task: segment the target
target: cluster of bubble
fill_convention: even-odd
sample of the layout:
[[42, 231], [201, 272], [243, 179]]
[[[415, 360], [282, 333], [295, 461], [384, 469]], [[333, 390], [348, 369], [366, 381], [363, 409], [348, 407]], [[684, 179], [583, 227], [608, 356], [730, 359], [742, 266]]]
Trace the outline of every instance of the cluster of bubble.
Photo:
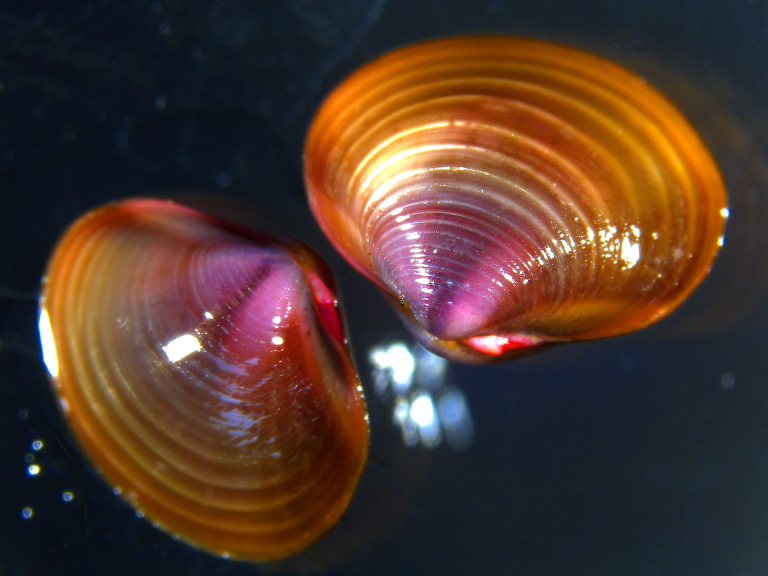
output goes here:
[[392, 402], [393, 423], [401, 429], [404, 443], [408, 446], [422, 445], [427, 448], [437, 447], [445, 437], [447, 445], [457, 451], [464, 450], [472, 444], [474, 431], [470, 410], [463, 393], [456, 387], [446, 383], [448, 362], [417, 345], [410, 347], [400, 341], [379, 345], [371, 349], [369, 359], [372, 366], [372, 376], [374, 391], [379, 398]]

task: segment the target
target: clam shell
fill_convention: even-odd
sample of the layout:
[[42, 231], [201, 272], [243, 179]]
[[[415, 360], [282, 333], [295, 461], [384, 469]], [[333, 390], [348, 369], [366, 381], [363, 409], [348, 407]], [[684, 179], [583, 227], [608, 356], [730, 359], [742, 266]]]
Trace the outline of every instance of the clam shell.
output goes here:
[[49, 263], [42, 296], [40, 328], [46, 362], [65, 416], [89, 457], [123, 497], [157, 525], [189, 542], [217, 554], [257, 560], [279, 559], [301, 551], [334, 525], [347, 508], [367, 458], [368, 426], [364, 399], [346, 343], [329, 272], [309, 248], [238, 229], [171, 202], [138, 198], [100, 208], [77, 221], [62, 238]]
[[305, 173], [310, 205], [322, 229], [348, 261], [386, 292], [425, 346], [453, 359], [475, 362], [514, 355], [518, 349], [545, 343], [608, 337], [640, 329], [672, 312], [707, 274], [722, 241], [728, 202], [719, 170], [697, 133], [666, 98], [628, 70], [580, 51], [539, 41], [501, 37], [465, 37], [427, 42], [397, 50], [365, 66], [337, 87], [320, 108], [309, 130], [305, 150]]

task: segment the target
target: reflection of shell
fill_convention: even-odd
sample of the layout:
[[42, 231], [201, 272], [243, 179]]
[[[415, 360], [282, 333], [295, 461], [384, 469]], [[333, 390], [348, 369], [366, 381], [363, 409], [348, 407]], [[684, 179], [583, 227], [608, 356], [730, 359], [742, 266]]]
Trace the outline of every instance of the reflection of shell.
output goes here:
[[340, 85], [323, 104], [310, 130], [305, 149], [306, 178], [312, 210], [326, 234], [352, 264], [381, 287], [405, 313], [421, 342], [433, 350], [455, 359], [479, 361], [540, 343], [606, 337], [639, 329], [667, 315], [685, 299], [706, 274], [721, 243], [727, 213], [724, 186], [715, 163], [694, 130], [665, 98], [627, 70], [579, 51], [535, 41], [498, 37], [480, 37], [433, 41], [398, 50], [366, 66]]
[[336, 523], [349, 503], [367, 456], [368, 430], [364, 401], [345, 341], [328, 270], [308, 248], [235, 229], [174, 203], [149, 200], [133, 200], [100, 208], [77, 222], [64, 236], [50, 262], [41, 302], [41, 331], [46, 359], [65, 415], [93, 461], [131, 504], [165, 529], [194, 544], [217, 553], [259, 560], [286, 557], [305, 548]]

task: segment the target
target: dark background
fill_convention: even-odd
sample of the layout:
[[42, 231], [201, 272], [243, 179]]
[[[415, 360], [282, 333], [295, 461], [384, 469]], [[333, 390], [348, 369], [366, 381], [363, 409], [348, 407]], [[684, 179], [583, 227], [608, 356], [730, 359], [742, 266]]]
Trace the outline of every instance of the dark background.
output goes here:
[[[109, 574], [249, 574], [279, 571], [340, 574], [764, 575], [768, 573], [768, 360], [766, 330], [768, 180], [764, 147], [768, 130], [768, 2], [567, 2], [361, 1], [162, 1], [154, 2], [9, 2], [0, 7], [0, 500], [0, 575]], [[300, 150], [309, 121], [324, 95], [349, 72], [377, 55], [414, 40], [453, 34], [491, 32], [557, 40], [608, 57], [642, 74], [676, 101], [705, 137], [721, 165], [732, 197], [728, 241], [707, 281], [674, 316], [642, 332], [612, 340], [564, 346], [535, 357], [493, 367], [450, 366], [448, 379], [465, 393], [474, 421], [476, 442], [467, 450], [405, 448], [391, 422], [390, 406], [370, 392], [369, 348], [405, 334], [375, 291], [334, 254], [313, 223], [304, 199]], [[347, 518], [322, 542], [300, 557], [278, 565], [255, 565], [216, 558], [174, 541], [142, 520], [107, 487], [82, 458], [57, 411], [40, 358], [36, 333], [36, 296], [45, 261], [57, 237], [80, 213], [107, 201], [137, 194], [175, 197], [222, 214], [250, 214], [314, 245], [330, 262], [338, 276], [371, 414], [371, 459]], [[26, 474], [30, 462], [42, 467], [37, 476]]]

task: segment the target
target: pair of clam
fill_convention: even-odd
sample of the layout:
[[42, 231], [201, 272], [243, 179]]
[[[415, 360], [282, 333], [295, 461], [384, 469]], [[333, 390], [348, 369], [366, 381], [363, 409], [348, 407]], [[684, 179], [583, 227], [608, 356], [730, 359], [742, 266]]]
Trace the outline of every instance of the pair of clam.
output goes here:
[[[345, 258], [386, 293], [422, 345], [453, 360], [473, 362], [503, 359], [540, 344], [607, 337], [639, 329], [671, 313], [705, 277], [722, 242], [727, 199], [718, 169], [699, 137], [673, 105], [641, 79], [613, 64], [575, 50], [536, 41], [499, 37], [472, 37], [428, 42], [395, 51], [358, 70], [327, 98], [310, 129], [304, 154], [309, 203], [321, 227]], [[331, 273], [309, 247], [236, 227], [171, 202], [137, 198], [99, 208], [74, 224], [59, 243], [47, 269], [41, 303], [40, 329], [45, 359], [64, 413], [90, 458], [127, 500], [163, 528], [189, 542], [215, 553], [256, 560], [278, 559], [300, 552], [333, 526], [346, 510], [366, 461], [369, 433], [363, 394], [350, 356]]]

